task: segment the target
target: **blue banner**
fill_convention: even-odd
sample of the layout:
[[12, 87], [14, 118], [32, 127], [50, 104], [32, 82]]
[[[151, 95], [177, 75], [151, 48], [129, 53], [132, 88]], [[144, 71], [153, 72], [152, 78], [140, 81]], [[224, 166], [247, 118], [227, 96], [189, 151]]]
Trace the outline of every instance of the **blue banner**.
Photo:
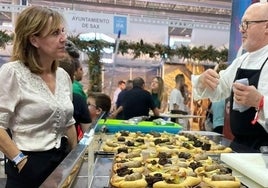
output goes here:
[[114, 16], [114, 34], [118, 34], [118, 32], [121, 32], [121, 34], [126, 35], [127, 33], [127, 17], [119, 16]]
[[253, 0], [233, 0], [232, 3], [232, 10], [231, 23], [229, 43], [228, 61], [229, 65], [237, 56], [237, 55], [242, 53], [241, 42], [241, 34], [239, 31], [239, 25], [241, 22], [242, 17], [245, 11], [249, 5], [257, 1]]

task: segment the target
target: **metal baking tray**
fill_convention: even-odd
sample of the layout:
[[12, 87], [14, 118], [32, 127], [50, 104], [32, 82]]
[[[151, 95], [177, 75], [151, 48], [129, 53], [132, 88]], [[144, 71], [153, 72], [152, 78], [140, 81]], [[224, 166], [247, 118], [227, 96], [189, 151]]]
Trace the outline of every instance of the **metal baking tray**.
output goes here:
[[98, 154], [95, 161], [95, 167], [94, 169], [92, 181], [90, 185], [91, 188], [106, 188], [110, 187], [110, 180], [111, 172], [113, 161], [113, 155]]

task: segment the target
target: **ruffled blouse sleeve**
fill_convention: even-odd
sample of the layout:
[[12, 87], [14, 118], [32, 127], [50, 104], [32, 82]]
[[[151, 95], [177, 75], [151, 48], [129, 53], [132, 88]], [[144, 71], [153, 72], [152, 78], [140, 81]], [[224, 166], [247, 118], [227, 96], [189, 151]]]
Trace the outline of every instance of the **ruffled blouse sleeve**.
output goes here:
[[0, 127], [3, 128], [8, 128], [9, 124], [9, 122], [8, 124], [10, 118], [13, 114], [16, 109], [15, 108], [17, 103], [18, 103], [20, 96], [20, 91], [18, 82], [15, 70], [6, 63], [7, 64], [2, 65], [0, 69], [0, 119]]

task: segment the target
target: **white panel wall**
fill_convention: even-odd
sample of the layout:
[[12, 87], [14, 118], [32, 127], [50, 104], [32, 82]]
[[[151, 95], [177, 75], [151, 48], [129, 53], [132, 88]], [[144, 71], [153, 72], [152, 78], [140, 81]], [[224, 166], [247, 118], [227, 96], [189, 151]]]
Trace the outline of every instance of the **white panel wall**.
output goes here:
[[[122, 35], [121, 39], [129, 41], [140, 41], [142, 38], [144, 42], [151, 43], [157, 43], [168, 44], [168, 26], [162, 25], [154, 25], [138, 23], [130, 23], [128, 29], [128, 35]], [[199, 46], [203, 45], [205, 46], [212, 45], [217, 48], [225, 46], [227, 49], [229, 46], [229, 32], [231, 31], [225, 30], [218, 30], [208, 29], [198, 28], [194, 28], [192, 33], [191, 42], [191, 46]]]
[[131, 41], [140, 41], [142, 38], [144, 42], [149, 43], [155, 43], [168, 44], [168, 27], [164, 25], [154, 25], [138, 23], [130, 23], [128, 29], [128, 35], [122, 35], [122, 39], [124, 40]]
[[229, 46], [229, 32], [231, 31], [225, 31], [204, 29], [194, 28], [192, 34], [191, 40], [191, 44], [197, 46], [206, 45], [204, 46], [212, 45], [217, 48], [218, 47], [226, 46], [224, 47], [228, 48]]

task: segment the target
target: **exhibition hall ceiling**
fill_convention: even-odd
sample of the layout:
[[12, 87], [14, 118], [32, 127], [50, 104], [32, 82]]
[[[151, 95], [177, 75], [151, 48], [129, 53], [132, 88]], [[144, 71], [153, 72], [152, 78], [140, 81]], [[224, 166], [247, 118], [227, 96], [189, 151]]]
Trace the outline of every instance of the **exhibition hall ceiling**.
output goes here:
[[[76, 10], [89, 11], [121, 14], [139, 16], [145, 16], [161, 18], [168, 19], [181, 19], [204, 20], [216, 22], [230, 22], [232, 2], [232, 0], [28, 0], [28, 4], [33, 5], [40, 5], [58, 8], [63, 8]], [[6, 21], [10, 19], [10, 13], [6, 12], [1, 12], [0, 20], [1, 22]], [[0, 3], [10, 4], [15, 2], [15, 3], [20, 1], [16, 0], [0, 0]]]
[[185, 19], [189, 17], [196, 19], [203, 17], [203, 19], [211, 19], [224, 22], [230, 20], [231, 10], [231, 0], [146, 0], [148, 1], [140, 0], [70, 0], [44, 0], [42, 1], [32, 0], [28, 3], [37, 4], [45, 4], [48, 6], [62, 7], [66, 7], [72, 9], [80, 10], [97, 11], [126, 14], [131, 15], [143, 15], [155, 17], [166, 18], [176, 18], [181, 17]]

